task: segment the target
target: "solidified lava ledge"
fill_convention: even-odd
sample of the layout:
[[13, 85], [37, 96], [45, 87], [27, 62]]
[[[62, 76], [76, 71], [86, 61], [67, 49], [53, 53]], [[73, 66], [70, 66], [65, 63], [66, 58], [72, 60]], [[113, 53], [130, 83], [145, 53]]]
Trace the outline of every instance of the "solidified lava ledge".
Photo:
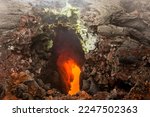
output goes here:
[[[56, 3], [46, 3], [51, 5], [49, 6], [34, 6], [29, 14], [25, 13], [17, 15], [19, 18], [18, 24], [11, 30], [8, 28], [0, 28], [2, 31], [0, 38], [0, 99], [5, 100], [79, 100], [94, 100], [125, 99], [123, 100], [132, 99], [145, 100], [150, 99], [150, 37], [149, 33], [150, 29], [149, 24], [150, 20], [148, 17], [150, 13], [149, 4], [147, 4], [147, 0], [142, 1], [138, 0], [137, 1], [125, 0], [115, 0], [113, 3], [108, 0], [91, 2], [90, 0], [81, 0], [79, 5], [73, 0], [69, 0], [70, 2], [66, 4], [61, 3], [56, 0]], [[7, 22], [7, 17], [3, 17]], [[109, 10], [104, 8], [107, 6]]]

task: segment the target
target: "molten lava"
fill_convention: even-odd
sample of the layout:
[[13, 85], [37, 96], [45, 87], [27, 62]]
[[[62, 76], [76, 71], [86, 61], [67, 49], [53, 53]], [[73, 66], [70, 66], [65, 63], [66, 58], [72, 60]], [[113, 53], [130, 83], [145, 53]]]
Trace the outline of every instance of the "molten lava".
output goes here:
[[52, 87], [54, 87], [61, 91], [63, 93], [73, 95], [80, 91], [80, 84], [82, 84], [82, 80], [80, 78], [81, 69], [84, 63], [84, 52], [81, 45], [79, 36], [77, 35], [75, 31], [69, 28], [61, 26], [57, 26], [55, 30], [55, 33], [53, 41], [52, 53], [51, 60], [52, 60], [50, 63], [53, 61], [54, 67], [52, 64], [51, 67], [52, 68], [58, 72], [59, 76], [51, 78], [50, 80], [52, 85]]
[[69, 59], [67, 60], [62, 56], [61, 55], [58, 59], [57, 64], [58, 65], [60, 74], [63, 81], [66, 89], [65, 89], [68, 94], [73, 95], [80, 91], [80, 75], [81, 71], [80, 68], [73, 59]]

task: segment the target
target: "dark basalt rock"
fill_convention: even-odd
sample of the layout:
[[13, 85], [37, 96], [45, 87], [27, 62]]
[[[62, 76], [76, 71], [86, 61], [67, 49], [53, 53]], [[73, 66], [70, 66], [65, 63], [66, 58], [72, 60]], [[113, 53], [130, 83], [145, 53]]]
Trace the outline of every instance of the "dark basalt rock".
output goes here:
[[4, 97], [5, 95], [6, 90], [4, 86], [1, 84], [0, 85], [0, 99]]

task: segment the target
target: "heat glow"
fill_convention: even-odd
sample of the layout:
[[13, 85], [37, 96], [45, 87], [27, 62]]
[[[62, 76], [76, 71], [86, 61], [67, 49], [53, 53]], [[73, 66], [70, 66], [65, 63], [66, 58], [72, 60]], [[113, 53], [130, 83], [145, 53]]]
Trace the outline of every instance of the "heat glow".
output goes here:
[[80, 68], [73, 59], [66, 59], [68, 60], [62, 59], [60, 56], [57, 62], [58, 68], [59, 66], [59, 70], [61, 77], [61, 78], [63, 81], [65, 85], [66, 90], [68, 94], [73, 95], [80, 91], [80, 75], [81, 71]]

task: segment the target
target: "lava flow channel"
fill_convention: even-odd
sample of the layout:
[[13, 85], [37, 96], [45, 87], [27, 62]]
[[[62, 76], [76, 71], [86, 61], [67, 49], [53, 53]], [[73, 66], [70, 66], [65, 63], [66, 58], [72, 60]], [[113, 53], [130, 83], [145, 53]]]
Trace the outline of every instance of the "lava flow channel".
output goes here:
[[73, 59], [71, 59], [65, 60], [63, 56], [60, 56], [58, 59], [57, 63], [59, 68], [59, 71], [61, 75], [61, 77], [66, 87], [65, 87], [66, 89], [65, 90], [69, 93], [67, 94], [73, 95], [80, 91], [80, 75], [81, 71], [80, 68]]

